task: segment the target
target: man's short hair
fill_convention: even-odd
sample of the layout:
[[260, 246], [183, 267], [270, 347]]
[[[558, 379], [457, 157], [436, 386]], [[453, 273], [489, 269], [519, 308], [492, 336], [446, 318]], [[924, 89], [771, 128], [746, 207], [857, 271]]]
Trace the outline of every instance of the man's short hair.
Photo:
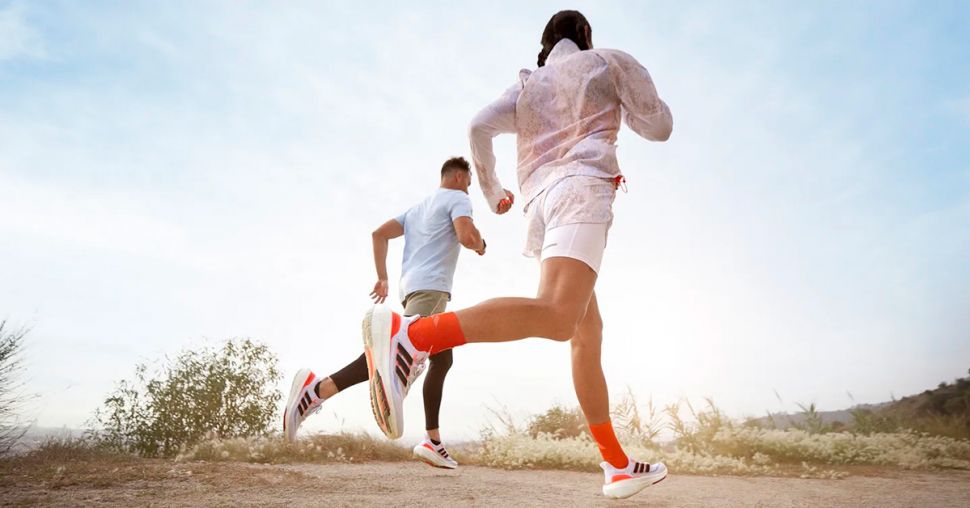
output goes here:
[[467, 160], [462, 157], [454, 157], [445, 161], [441, 168], [441, 177], [445, 176], [450, 172], [459, 170], [464, 171], [470, 171], [470, 166]]

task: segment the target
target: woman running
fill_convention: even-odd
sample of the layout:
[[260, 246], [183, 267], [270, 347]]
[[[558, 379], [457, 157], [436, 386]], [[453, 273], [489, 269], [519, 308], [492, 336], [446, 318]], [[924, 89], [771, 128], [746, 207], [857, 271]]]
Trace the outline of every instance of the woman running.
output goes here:
[[499, 214], [507, 213], [514, 201], [513, 194], [501, 186], [495, 173], [492, 139], [501, 132], [517, 134], [519, 188], [524, 198], [528, 232], [525, 254], [541, 260], [541, 274], [537, 298], [496, 298], [467, 309], [420, 318], [402, 317], [379, 305], [365, 315], [363, 331], [375, 418], [386, 435], [397, 436], [402, 422], [402, 401], [419, 365], [431, 354], [471, 342], [499, 342], [538, 337], [571, 342], [573, 384], [591, 433], [604, 460], [604, 495], [617, 498], [630, 496], [667, 477], [666, 465], [642, 463], [628, 458], [617, 439], [610, 420], [608, 390], [600, 362], [602, 323], [594, 288], [613, 215], [612, 202], [623, 179], [615, 154], [615, 143], [621, 119], [637, 134], [652, 141], [667, 141], [672, 130], [672, 118], [668, 106], [659, 98], [649, 73], [632, 56], [617, 50], [593, 49], [590, 24], [578, 11], [562, 11], [552, 16], [543, 33], [536, 71], [521, 70], [517, 82], [476, 116], [470, 126], [471, 148], [478, 179], [490, 207]]

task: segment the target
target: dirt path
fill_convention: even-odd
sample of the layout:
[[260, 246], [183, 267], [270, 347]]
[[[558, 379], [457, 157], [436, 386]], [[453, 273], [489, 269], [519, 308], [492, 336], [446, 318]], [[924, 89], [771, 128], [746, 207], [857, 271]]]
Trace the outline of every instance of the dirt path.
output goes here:
[[214, 506], [368, 506], [382, 504], [386, 506], [553, 506], [559, 508], [575, 506], [603, 506], [700, 507], [721, 506], [780, 507], [873, 506], [884, 507], [935, 506], [970, 507], [970, 472], [921, 473], [890, 471], [878, 476], [853, 476], [839, 480], [809, 480], [785, 478], [715, 477], [671, 475], [667, 480], [626, 501], [606, 501], [599, 493], [599, 475], [556, 471], [508, 471], [468, 466], [453, 472], [429, 468], [417, 463], [254, 465], [238, 463], [180, 463], [144, 461], [73, 462], [65, 465], [39, 464], [0, 467], [0, 504], [5, 505]]

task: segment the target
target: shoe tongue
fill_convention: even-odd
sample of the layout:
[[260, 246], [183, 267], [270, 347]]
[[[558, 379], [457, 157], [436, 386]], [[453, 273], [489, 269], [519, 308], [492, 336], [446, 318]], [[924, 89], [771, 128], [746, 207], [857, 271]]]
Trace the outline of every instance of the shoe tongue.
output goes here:
[[311, 402], [315, 402], [321, 399], [317, 394], [317, 387], [324, 381], [320, 379], [315, 379], [309, 386], [308, 392], [311, 398]]

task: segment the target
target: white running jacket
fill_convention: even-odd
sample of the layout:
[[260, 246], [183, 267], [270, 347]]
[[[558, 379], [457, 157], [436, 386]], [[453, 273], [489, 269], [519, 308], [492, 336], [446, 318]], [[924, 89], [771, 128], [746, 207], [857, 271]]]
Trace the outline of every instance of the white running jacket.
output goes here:
[[615, 142], [621, 119], [640, 136], [652, 141], [664, 141], [669, 138], [672, 128], [672, 118], [669, 108], [659, 97], [649, 73], [635, 58], [621, 51], [608, 49], [593, 49], [581, 51], [573, 41], [563, 38], [551, 51], [544, 66], [534, 71], [522, 70], [516, 83], [474, 117], [469, 130], [472, 156], [479, 183], [493, 213], [505, 195], [501, 184], [496, 175], [492, 139], [500, 133], [517, 133], [518, 177], [522, 203], [526, 206], [549, 185], [564, 177], [582, 175], [612, 179], [621, 175], [615, 155]]

